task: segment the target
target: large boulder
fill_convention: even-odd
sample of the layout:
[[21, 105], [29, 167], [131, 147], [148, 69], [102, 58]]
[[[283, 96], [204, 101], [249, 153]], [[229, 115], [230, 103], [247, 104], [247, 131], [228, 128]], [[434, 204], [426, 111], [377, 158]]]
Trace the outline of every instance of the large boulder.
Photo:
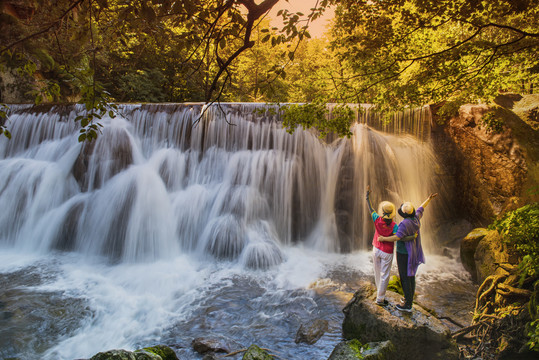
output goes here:
[[483, 228], [476, 228], [469, 233], [461, 242], [460, 254], [463, 267], [470, 272], [473, 280], [478, 283], [482, 283], [488, 276], [495, 274], [506, 274], [506, 271], [497, 264], [510, 263], [518, 263], [517, 259], [510, 249], [508, 249], [501, 235], [495, 230], [490, 230]]
[[470, 232], [461, 240], [460, 247], [460, 257], [464, 268], [471, 274], [474, 281], [477, 281], [477, 277], [476, 266], [474, 257], [477, 247], [479, 243], [487, 234], [488, 230], [484, 228], [476, 228]]
[[[345, 317], [343, 323], [343, 335], [345, 339], [358, 339], [361, 343], [378, 342], [390, 340], [396, 348], [398, 356], [394, 357], [402, 360], [431, 359], [442, 359], [447, 360], [458, 359], [459, 354], [457, 345], [451, 338], [450, 330], [436, 317], [418, 305], [414, 304], [412, 313], [404, 313], [397, 310], [395, 306], [400, 300], [401, 296], [392, 292], [387, 292], [386, 297], [391, 304], [383, 308], [375, 304], [375, 286], [368, 282], [361, 282], [359, 289], [343, 310]], [[393, 358], [388, 355], [387, 359]]]
[[505, 245], [502, 238], [497, 231], [493, 230], [487, 232], [485, 236], [478, 242], [474, 255], [475, 271], [475, 277], [472, 272], [472, 276], [476, 279], [478, 283], [482, 283], [488, 276], [495, 274], [504, 274], [507, 272], [497, 265], [497, 264], [510, 262], [515, 263], [514, 259], [511, 258]]

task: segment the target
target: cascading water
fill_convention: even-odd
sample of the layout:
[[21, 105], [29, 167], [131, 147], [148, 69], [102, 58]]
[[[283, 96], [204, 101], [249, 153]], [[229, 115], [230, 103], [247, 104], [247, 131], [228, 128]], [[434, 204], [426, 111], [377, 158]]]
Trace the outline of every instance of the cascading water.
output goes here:
[[56, 249], [101, 255], [122, 261], [154, 260], [188, 251], [228, 259], [242, 258], [245, 264], [254, 267], [266, 267], [280, 263], [283, 257], [279, 246], [303, 241], [313, 249], [331, 251], [364, 249], [368, 247], [372, 227], [365, 212], [364, 190], [370, 183], [378, 200], [383, 198], [398, 203], [408, 199], [419, 204], [433, 189], [435, 160], [429, 145], [413, 138], [381, 134], [363, 125], [355, 125], [352, 140], [341, 139], [329, 144], [320, 141], [312, 131], [298, 131], [289, 136], [272, 115], [257, 115], [254, 105], [229, 105], [224, 109], [215, 107], [207, 110], [199, 124], [192, 126], [200, 112], [200, 106], [149, 106], [121, 106], [122, 116], [104, 120], [105, 130], [95, 143], [80, 145], [73, 134], [74, 109], [60, 122], [58, 113], [47, 116], [23, 112], [11, 116], [14, 137], [12, 141], [2, 140], [2, 189], [0, 200], [9, 210], [0, 219], [0, 226], [7, 230], [2, 235], [2, 241], [45, 251]]
[[[264, 321], [274, 328], [271, 318], [284, 320], [286, 311], [298, 312], [297, 318], [320, 311], [321, 302], [332, 317], [339, 317], [339, 301], [330, 304], [311, 288], [343, 287], [333, 279], [320, 283], [328, 264], [348, 264], [350, 273], [368, 273], [370, 266], [364, 251], [369, 249], [374, 229], [363, 198], [368, 184], [373, 190], [373, 201], [390, 200], [397, 205], [406, 200], [418, 205], [437, 187], [437, 163], [428, 138], [428, 113], [423, 109], [400, 116], [390, 133], [373, 129], [383, 123], [364, 113], [354, 127], [352, 138], [321, 141], [315, 132], [299, 130], [290, 135], [281, 127], [278, 115], [259, 104], [221, 104], [203, 110], [200, 104], [163, 104], [159, 105], [120, 105], [118, 117], [103, 119], [103, 132], [94, 143], [79, 144], [74, 119], [83, 109], [78, 106], [54, 107], [46, 112], [37, 112], [28, 106], [13, 106], [9, 121], [12, 140], [0, 139], [0, 243], [8, 256], [0, 273], [8, 291], [0, 299], [0, 310], [7, 314], [7, 325], [1, 327], [0, 355], [51, 358], [87, 357], [112, 347], [130, 348], [166, 340], [177, 342], [232, 323], [230, 304], [245, 304], [247, 318], [239, 322], [234, 340], [258, 339], [257, 330]], [[25, 331], [26, 321], [15, 322], [15, 300], [22, 296], [19, 292], [31, 294], [45, 310], [33, 321], [44, 325], [33, 334], [47, 338], [40, 343], [28, 340], [22, 345], [7, 345], [11, 334]], [[436, 251], [435, 229], [446, 205], [443, 194], [440, 201], [429, 206], [422, 223], [424, 246], [432, 253]], [[306, 352], [318, 359], [332, 352], [323, 341]], [[296, 330], [281, 324], [273, 344], [278, 344], [278, 338]], [[58, 333], [46, 330], [58, 321], [64, 328]], [[298, 358], [292, 350], [284, 358]], [[62, 316], [49, 314], [64, 308]], [[198, 357], [185, 349], [184, 356]], [[349, 259], [362, 260], [351, 266]], [[340, 333], [333, 325], [333, 334]]]

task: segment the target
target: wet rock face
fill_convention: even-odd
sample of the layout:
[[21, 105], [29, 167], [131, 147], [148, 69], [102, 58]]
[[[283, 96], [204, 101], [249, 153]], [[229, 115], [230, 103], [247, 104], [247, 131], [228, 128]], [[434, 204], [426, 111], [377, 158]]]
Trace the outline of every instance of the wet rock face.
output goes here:
[[514, 203], [520, 194], [526, 179], [528, 170], [525, 157], [510, 128], [503, 124], [503, 131], [498, 133], [488, 130], [482, 123], [483, 116], [489, 111], [489, 107], [485, 105], [463, 105], [459, 111], [459, 117], [452, 118], [446, 130], [454, 145], [454, 158], [447, 161], [457, 162], [456, 187], [459, 192], [459, 201], [461, 206], [471, 215], [480, 221], [486, 221], [508, 209], [515, 207]]
[[360, 286], [353, 298], [344, 309], [345, 318], [343, 322], [343, 335], [345, 339], [358, 339], [361, 343], [385, 341], [390, 340], [395, 347], [398, 358], [402, 360], [431, 359], [458, 359], [458, 348], [451, 338], [449, 329], [438, 319], [418, 305], [414, 305], [413, 313], [402, 313], [394, 307], [399, 303], [400, 295], [387, 291], [386, 297], [390, 304], [384, 308], [375, 304], [375, 288], [373, 284], [364, 281]]
[[296, 343], [304, 342], [311, 345], [317, 342], [324, 334], [328, 330], [329, 324], [327, 320], [320, 319], [317, 319], [301, 325], [296, 335], [295, 342]]
[[463, 266], [472, 276], [472, 280], [477, 281], [476, 263], [475, 262], [474, 256], [479, 243], [487, 234], [488, 230], [484, 228], [476, 228], [467, 234], [462, 240], [460, 244], [460, 256]]
[[502, 238], [497, 231], [490, 230], [486, 234], [478, 243], [473, 256], [475, 267], [475, 275], [472, 271], [472, 278], [481, 284], [488, 276], [495, 274], [503, 274], [506, 272], [496, 264], [505, 263], [515, 263], [516, 259], [512, 258]]

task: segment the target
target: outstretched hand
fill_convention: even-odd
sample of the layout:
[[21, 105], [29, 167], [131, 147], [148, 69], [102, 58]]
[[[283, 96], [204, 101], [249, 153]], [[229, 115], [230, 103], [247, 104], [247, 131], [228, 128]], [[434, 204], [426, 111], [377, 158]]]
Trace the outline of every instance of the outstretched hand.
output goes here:
[[429, 199], [433, 199], [434, 197], [438, 196], [438, 193], [433, 193], [429, 195]]

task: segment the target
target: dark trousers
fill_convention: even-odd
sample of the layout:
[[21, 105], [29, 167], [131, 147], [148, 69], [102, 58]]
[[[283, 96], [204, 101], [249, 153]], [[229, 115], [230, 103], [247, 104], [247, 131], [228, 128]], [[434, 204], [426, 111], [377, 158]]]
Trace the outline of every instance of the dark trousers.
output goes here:
[[402, 254], [397, 251], [397, 262], [399, 274], [404, 295], [405, 299], [405, 307], [411, 309], [412, 305], [415, 292], [415, 276], [407, 276], [408, 258], [408, 254]]

